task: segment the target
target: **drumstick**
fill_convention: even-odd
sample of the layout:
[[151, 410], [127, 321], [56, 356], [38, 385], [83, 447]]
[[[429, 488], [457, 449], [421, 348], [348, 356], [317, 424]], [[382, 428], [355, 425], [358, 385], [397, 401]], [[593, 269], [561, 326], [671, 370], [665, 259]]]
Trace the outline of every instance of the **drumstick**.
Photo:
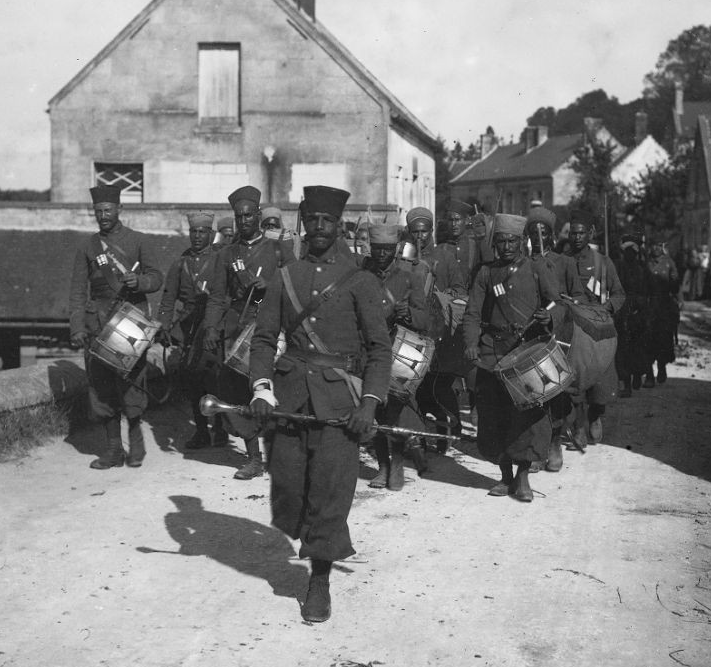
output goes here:
[[[535, 318], [531, 317], [528, 322], [520, 332], [519, 337], [523, 338], [523, 336], [526, 332], [532, 325], [536, 323]], [[556, 305], [555, 301], [551, 301], [546, 307], [545, 310], [550, 311]]]
[[138, 262], [137, 260], [131, 269], [132, 272], [134, 272], [139, 268], [140, 264], [139, 260]]
[[536, 226], [540, 247], [540, 254], [543, 255], [544, 253], [543, 240], [542, 235], [541, 224], [537, 222]]

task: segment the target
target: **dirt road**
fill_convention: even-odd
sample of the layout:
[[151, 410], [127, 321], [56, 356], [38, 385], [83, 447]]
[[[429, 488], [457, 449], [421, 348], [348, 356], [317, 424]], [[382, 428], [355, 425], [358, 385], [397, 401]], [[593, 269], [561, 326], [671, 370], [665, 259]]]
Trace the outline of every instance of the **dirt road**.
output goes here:
[[531, 505], [485, 495], [498, 476], [495, 467], [479, 459], [475, 448], [430, 458], [430, 472], [420, 479], [411, 467], [402, 493], [368, 489], [376, 465], [366, 457], [350, 522], [358, 555], [337, 565], [332, 579], [333, 617], [327, 624], [304, 624], [298, 612], [307, 581], [307, 565], [296, 558], [292, 543], [269, 525], [268, 477], [240, 483], [231, 479], [233, 467], [242, 461], [237, 441], [231, 449], [184, 454], [179, 444], [190, 434], [185, 414], [171, 407], [149, 413], [144, 430], [151, 446], [143, 469], [89, 470], [98, 433], [91, 428], [50, 443], [31, 457], [0, 466], [0, 599], [0, 666], [98, 667], [256, 666], [542, 666], [707, 667], [711, 662], [711, 322], [709, 310], [693, 303], [684, 314], [683, 353], [664, 386], [638, 391], [609, 410], [602, 445], [589, 447], [586, 455], [568, 451], [561, 474], [541, 473], [531, 477], [537, 496]]

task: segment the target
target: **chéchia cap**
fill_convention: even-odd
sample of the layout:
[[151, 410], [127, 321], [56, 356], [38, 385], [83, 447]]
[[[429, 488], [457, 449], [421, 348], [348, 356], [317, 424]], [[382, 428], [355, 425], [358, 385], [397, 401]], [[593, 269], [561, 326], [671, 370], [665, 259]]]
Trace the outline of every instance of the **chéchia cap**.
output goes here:
[[584, 225], [589, 230], [595, 223], [595, 216], [591, 213], [587, 211], [579, 209], [571, 210], [570, 219], [570, 224], [580, 224]]
[[216, 224], [216, 229], [221, 230], [227, 228], [234, 229], [234, 218], [230, 216], [219, 218]]
[[530, 226], [536, 223], [540, 223], [546, 225], [552, 230], [554, 229], [556, 220], [555, 214], [551, 211], [541, 206], [533, 208], [526, 219], [526, 229], [528, 230]]
[[501, 233], [504, 234], [510, 234], [518, 236], [522, 236], [524, 232], [526, 224], [526, 219], [522, 216], [507, 214], [496, 214], [495, 217], [493, 229], [493, 234]]
[[271, 207], [266, 207], [262, 209], [262, 219], [265, 220], [269, 218], [278, 218], [281, 222], [282, 216], [282, 212], [278, 207], [269, 206]]
[[257, 206], [259, 206], [261, 198], [261, 191], [252, 186], [245, 186], [235, 190], [228, 196], [228, 200], [233, 209], [234, 209], [239, 201], [248, 201], [253, 203]]
[[212, 224], [214, 219], [214, 213], [201, 210], [188, 213], [187, 216], [188, 223], [190, 228], [198, 228], [207, 227], [212, 228]]
[[327, 214], [337, 219], [341, 218], [347, 201], [350, 196], [350, 192], [336, 188], [320, 185], [314, 186], [306, 186], [303, 188], [304, 198], [300, 205], [303, 216], [319, 214]]
[[399, 229], [397, 225], [383, 224], [376, 224], [368, 226], [371, 244], [392, 245], [397, 245], [399, 238]]
[[120, 204], [120, 188], [108, 185], [95, 186], [97, 187], [90, 188], [90, 193], [92, 198], [93, 204], [104, 203], [109, 203]]
[[408, 228], [412, 231], [414, 227], [422, 228], [422, 223], [427, 223], [429, 228], [432, 229], [433, 219], [433, 215], [431, 211], [424, 207], [414, 207], [406, 214], [406, 220]]
[[472, 206], [460, 200], [455, 199], [451, 199], [445, 206], [445, 211], [448, 212], [456, 213], [463, 217], [469, 216], [472, 210], [474, 210]]

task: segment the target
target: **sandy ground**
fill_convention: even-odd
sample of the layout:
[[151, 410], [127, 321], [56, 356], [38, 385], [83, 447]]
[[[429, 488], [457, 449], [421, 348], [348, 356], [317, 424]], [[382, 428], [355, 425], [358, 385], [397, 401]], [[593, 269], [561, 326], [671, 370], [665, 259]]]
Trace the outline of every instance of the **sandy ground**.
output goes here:
[[711, 363], [711, 310], [692, 303], [684, 313], [683, 352], [664, 386], [638, 391], [609, 410], [602, 444], [589, 447], [587, 453], [566, 452], [563, 472], [533, 475], [536, 498], [531, 505], [485, 495], [497, 478], [495, 466], [481, 460], [474, 445], [430, 457], [430, 472], [420, 479], [410, 467], [403, 492], [377, 491], [366, 486], [376, 464], [365, 455], [350, 523], [358, 555], [337, 565], [332, 578], [333, 618], [325, 624], [305, 624], [298, 613], [308, 578], [308, 566], [295, 556], [294, 544], [270, 526], [268, 476], [244, 483], [231, 480], [232, 468], [243, 461], [238, 440], [228, 449], [183, 453], [181, 443], [191, 433], [185, 412], [171, 406], [149, 412], [144, 428], [150, 451], [142, 469], [89, 470], [100, 433], [91, 427], [48, 444], [28, 458], [0, 466], [0, 667], [21, 666], [319, 666], [600, 666], [651, 667], [679, 664], [700, 667], [711, 665]]

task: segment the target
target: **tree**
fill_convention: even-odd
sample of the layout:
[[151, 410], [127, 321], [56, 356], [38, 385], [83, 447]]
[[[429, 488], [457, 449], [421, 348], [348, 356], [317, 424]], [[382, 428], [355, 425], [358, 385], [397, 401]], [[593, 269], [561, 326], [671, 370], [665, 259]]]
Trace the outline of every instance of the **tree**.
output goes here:
[[444, 138], [438, 135], [434, 156], [435, 162], [435, 197], [436, 201], [444, 200], [449, 198], [450, 187], [449, 182], [450, 177], [448, 163], [449, 165], [449, 156]]
[[632, 216], [640, 223], [658, 231], [667, 230], [680, 230], [683, 216], [691, 156], [692, 152], [688, 150], [675, 155], [671, 161], [652, 170], [647, 171], [633, 190], [626, 193], [626, 213]]
[[459, 140], [455, 140], [454, 145], [450, 153], [451, 160], [459, 160], [463, 159], [463, 153], [464, 153], [462, 145]]
[[691, 101], [711, 100], [711, 26], [697, 25], [681, 33], [677, 38], [670, 41], [665, 51], [660, 54], [654, 70], [646, 75], [644, 81], [645, 86], [644, 98], [672, 97], [677, 80], [683, 84], [685, 98]]
[[593, 137], [586, 143], [575, 150], [572, 167], [578, 175], [578, 189], [576, 197], [571, 201], [571, 207], [586, 210], [600, 217], [604, 215], [605, 200], [609, 202], [616, 193], [616, 187], [611, 178], [611, 173], [613, 161], [614, 147], [611, 142], [603, 142]]

